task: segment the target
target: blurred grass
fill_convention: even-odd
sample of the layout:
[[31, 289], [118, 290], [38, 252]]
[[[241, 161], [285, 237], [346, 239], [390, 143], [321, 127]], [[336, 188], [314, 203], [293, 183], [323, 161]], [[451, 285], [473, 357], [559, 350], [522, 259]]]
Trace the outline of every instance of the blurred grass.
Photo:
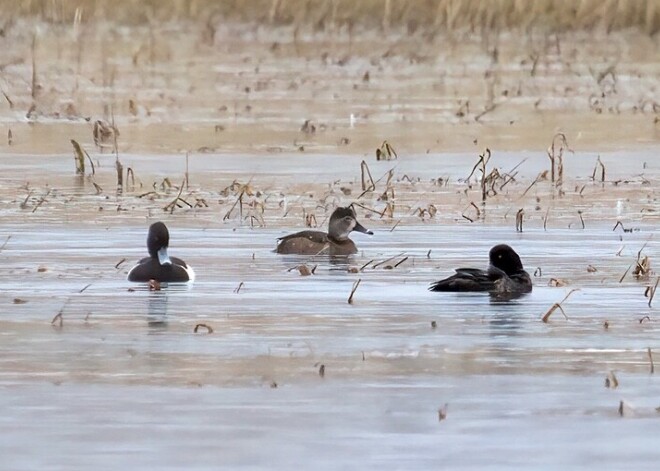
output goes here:
[[124, 24], [139, 24], [151, 21], [195, 20], [200, 21], [227, 20], [307, 27], [322, 29], [335, 26], [357, 26], [369, 28], [406, 28], [410, 33], [419, 29], [437, 31], [463, 29], [479, 29], [540, 28], [553, 31], [561, 31], [602, 28], [608, 31], [635, 28], [650, 34], [660, 32], [660, 0], [404, 0], [112, 0], [0, 0], [0, 19], [4, 22], [19, 17], [35, 17], [51, 23], [72, 22], [78, 8], [82, 10], [82, 21], [109, 20]]

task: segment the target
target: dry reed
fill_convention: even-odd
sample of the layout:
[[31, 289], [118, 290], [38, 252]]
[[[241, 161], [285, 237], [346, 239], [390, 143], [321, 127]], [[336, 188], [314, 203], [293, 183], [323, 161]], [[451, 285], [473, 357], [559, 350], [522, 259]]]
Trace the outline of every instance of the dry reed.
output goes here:
[[110, 2], [99, 0], [0, 0], [0, 9], [6, 16], [35, 16], [52, 23], [73, 23], [79, 17], [77, 21], [84, 23], [100, 18], [131, 25], [147, 25], [156, 21], [197, 20], [205, 30], [214, 27], [210, 17], [222, 21], [256, 22], [273, 25], [291, 25], [299, 29], [306, 26], [331, 31], [343, 26], [351, 29], [357, 26], [387, 31], [404, 28], [407, 32], [444, 30], [453, 31], [462, 29], [500, 31], [515, 28], [525, 30], [537, 28], [549, 31], [588, 30], [599, 28], [609, 31], [635, 27], [651, 35], [660, 30], [660, 4], [655, 0], [613, 0], [605, 2], [598, 0], [538, 0], [534, 2], [515, 0], [500, 0], [496, 2], [486, 2], [479, 0], [412, 0], [402, 1], [380, 0], [259, 0], [218, 2], [214, 0], [149, 0], [141, 3], [130, 0], [117, 0]]

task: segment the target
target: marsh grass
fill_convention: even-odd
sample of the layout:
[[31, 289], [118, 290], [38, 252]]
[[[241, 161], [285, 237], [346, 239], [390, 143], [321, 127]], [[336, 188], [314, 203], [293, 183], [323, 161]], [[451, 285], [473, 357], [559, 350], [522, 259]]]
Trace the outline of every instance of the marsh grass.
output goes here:
[[142, 2], [131, 0], [117, 0], [113, 2], [98, 0], [0, 0], [0, 10], [10, 17], [23, 16], [37, 16], [52, 23], [70, 23], [102, 18], [126, 24], [146, 24], [158, 21], [185, 20], [197, 20], [212, 34], [215, 22], [229, 20], [277, 25], [293, 25], [299, 28], [307, 26], [319, 30], [336, 30], [342, 27], [351, 31], [356, 25], [386, 31], [399, 28], [411, 33], [421, 30], [429, 31], [466, 29], [475, 30], [503, 30], [513, 28], [527, 29], [535, 27], [556, 31], [601, 28], [610, 31], [636, 27], [651, 35], [660, 30], [660, 4], [655, 0], [613, 0], [605, 2], [600, 0], [539, 0], [532, 2], [517, 0], [500, 0], [496, 2], [487, 2], [480, 0], [410, 0], [404, 1], [372, 0], [234, 0], [219, 2], [212, 0], [146, 0]]

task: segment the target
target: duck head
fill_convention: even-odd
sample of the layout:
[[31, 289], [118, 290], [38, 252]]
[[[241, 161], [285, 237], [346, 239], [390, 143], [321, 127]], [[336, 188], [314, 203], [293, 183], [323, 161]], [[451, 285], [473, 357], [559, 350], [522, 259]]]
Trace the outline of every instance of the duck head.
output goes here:
[[147, 239], [147, 245], [149, 253], [152, 258], [157, 258], [161, 266], [162, 265], [171, 265], [172, 262], [168, 255], [167, 250], [169, 243], [169, 233], [165, 224], [161, 222], [156, 222], [150, 226]]
[[520, 257], [511, 247], [505, 244], [500, 244], [495, 246], [490, 250], [489, 255], [490, 264], [495, 267], [503, 271], [508, 275], [521, 271], [523, 267]]
[[332, 214], [330, 218], [328, 234], [331, 237], [337, 240], [346, 240], [351, 232], [355, 231], [371, 235], [373, 235], [373, 232], [367, 229], [358, 222], [354, 210], [350, 207], [338, 207]]

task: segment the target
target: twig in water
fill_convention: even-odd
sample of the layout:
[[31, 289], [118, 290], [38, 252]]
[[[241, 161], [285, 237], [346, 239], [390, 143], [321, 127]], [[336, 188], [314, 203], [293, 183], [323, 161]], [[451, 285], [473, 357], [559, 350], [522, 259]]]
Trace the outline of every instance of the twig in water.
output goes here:
[[384, 160], [388, 160], [397, 159], [398, 155], [392, 146], [385, 140], [380, 147], [376, 149], [376, 161]]
[[394, 265], [393, 267], [396, 268], [403, 263], [408, 260], [409, 257], [407, 256], [405, 257]]
[[190, 153], [186, 152], [186, 163], [185, 180], [186, 190], [190, 189], [189, 188], [189, 154]]
[[631, 264], [621, 277], [619, 281], [619, 283], [622, 283], [624, 279], [632, 267], [633, 267], [634, 263], [632, 264]]
[[32, 212], [32, 213], [36, 212], [39, 207], [44, 203], [51, 192], [51, 190], [50, 188], [47, 192], [40, 200], [33, 209]]
[[51, 325], [55, 325], [56, 322], [58, 322], [58, 327], [62, 327], [63, 323], [63, 319], [62, 312], [63, 311], [57, 312], [59, 313], [55, 315], [51, 322]]
[[563, 303], [567, 300], [572, 293], [579, 290], [579, 288], [574, 288], [565, 296], [563, 300], [558, 303], [554, 303], [551, 307], [545, 314], [542, 318], [543, 323], [547, 323], [551, 315], [555, 310], [559, 309], [567, 320], [569, 319], [566, 314], [561, 305]]
[[239, 293], [241, 289], [244, 285], [244, 282], [240, 282], [238, 286], [234, 290], [233, 292], [237, 294]]
[[175, 208], [181, 206], [177, 203], [181, 202], [192, 208], [193, 206], [182, 198], [181, 197], [182, 192], [184, 188], [185, 183], [185, 179], [184, 179], [181, 184], [177, 195], [174, 200], [163, 208], [165, 211], [169, 210], [171, 215], [173, 213]]
[[650, 364], [650, 374], [654, 374], [654, 363], [651, 349], [649, 346], [647, 349], [647, 352]]
[[61, 328], [63, 325], [63, 312], [70, 300], [68, 297], [59, 311], [58, 314], [55, 315], [51, 321], [51, 325], [55, 325], [57, 321], [57, 327]]
[[523, 226], [524, 208], [523, 210], [522, 208], [517, 211], [516, 216], [516, 231], [519, 232], [523, 232]]
[[348, 303], [351, 304], [353, 303], [353, 297], [361, 281], [361, 279], [358, 279], [353, 285], [351, 292], [348, 299]]
[[447, 416], [448, 405], [446, 402], [443, 407], [438, 409], [438, 420], [441, 421], [445, 420]]
[[600, 158], [598, 155], [597, 160], [591, 178], [594, 182], [596, 179], [596, 174], [599, 167], [600, 167], [601, 171], [600, 179], [601, 183], [605, 181], [606, 170], [605, 167]]
[[373, 260], [371, 260], [367, 262], [361, 267], [360, 267], [358, 271], [362, 271], [369, 265], [373, 262], [375, 261]]
[[198, 333], [198, 331], [201, 327], [202, 328], [206, 329], [206, 333], [211, 334], [214, 332], [213, 328], [207, 324], [203, 323], [198, 323], [194, 328], [194, 333]]
[[375, 190], [376, 186], [373, 179], [371, 174], [367, 163], [363, 160], [361, 163], [361, 184], [363, 192], [358, 198], [358, 199], [363, 195], [368, 192]]
[[610, 371], [607, 376], [605, 382], [605, 387], [607, 388], [616, 389], [619, 385], [618, 379], [615, 375], [614, 371]]
[[0, 248], [0, 252], [2, 252], [7, 245], [10, 239], [11, 239], [11, 235], [8, 235], [5, 241]]
[[223, 221], [227, 220], [230, 216], [237, 204], [241, 203], [240, 204], [241, 220], [242, 218], [242, 199], [245, 192], [243, 189], [236, 200], [232, 206], [223, 217]]
[[651, 290], [650, 292], [648, 304], [649, 308], [651, 307], [654, 296], [660, 283], [660, 275], [658, 278], [657, 276], [656, 282], [654, 286]]
[[372, 268], [373, 269], [377, 268], [377, 267], [390, 261], [401, 256], [405, 255], [405, 252], [404, 252], [399, 253], [399, 254], [382, 261], [378, 263], [373, 265]]

